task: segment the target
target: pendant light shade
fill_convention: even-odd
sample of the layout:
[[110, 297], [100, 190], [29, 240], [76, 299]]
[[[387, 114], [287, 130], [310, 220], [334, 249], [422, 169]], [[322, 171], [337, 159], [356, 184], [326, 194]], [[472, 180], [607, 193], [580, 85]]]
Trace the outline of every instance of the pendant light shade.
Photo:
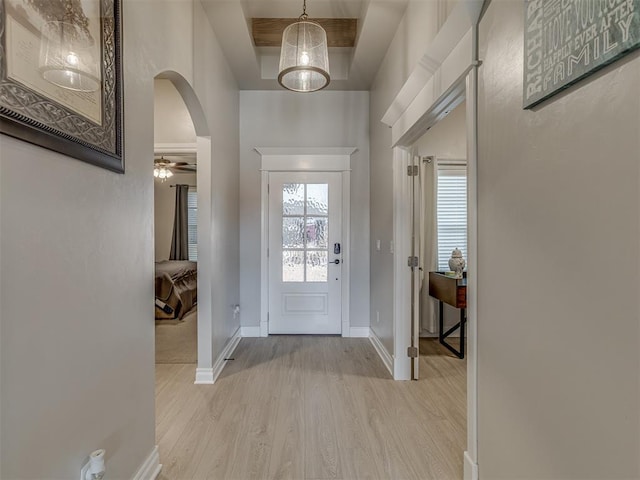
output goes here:
[[283, 33], [279, 69], [278, 81], [284, 88], [298, 92], [311, 92], [323, 89], [329, 84], [330, 80], [326, 31], [319, 24], [307, 19], [305, 2], [302, 15], [298, 21], [286, 27]]
[[40, 52], [39, 71], [44, 79], [60, 87], [75, 91], [86, 92], [97, 91], [100, 87], [99, 59], [94, 58], [94, 41], [85, 29], [75, 24], [59, 21], [51, 21], [44, 24], [41, 30], [42, 38]]

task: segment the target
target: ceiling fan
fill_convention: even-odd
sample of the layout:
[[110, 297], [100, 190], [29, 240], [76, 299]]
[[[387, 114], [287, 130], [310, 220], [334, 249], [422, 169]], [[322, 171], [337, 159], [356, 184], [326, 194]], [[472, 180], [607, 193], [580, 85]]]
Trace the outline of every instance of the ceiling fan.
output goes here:
[[154, 176], [163, 180], [170, 177], [175, 173], [195, 173], [197, 170], [197, 165], [195, 161], [191, 162], [180, 160], [176, 160], [170, 157], [161, 156], [154, 158]]

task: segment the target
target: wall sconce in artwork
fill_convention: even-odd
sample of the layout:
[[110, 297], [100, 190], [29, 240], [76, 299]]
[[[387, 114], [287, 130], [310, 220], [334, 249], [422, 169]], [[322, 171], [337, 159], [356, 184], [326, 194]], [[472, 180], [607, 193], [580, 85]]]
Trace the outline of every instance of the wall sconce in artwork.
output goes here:
[[62, 21], [51, 21], [44, 24], [41, 31], [42, 36], [41, 41], [39, 69], [40, 73], [44, 79], [60, 87], [71, 90], [83, 92], [91, 92], [100, 90], [99, 63], [94, 56], [95, 43], [87, 30], [81, 26]]
[[2, 87], [0, 98], [0, 133], [5, 134], [118, 173], [124, 173], [124, 141], [122, 91], [121, 18], [122, 0], [0, 0], [0, 76]]

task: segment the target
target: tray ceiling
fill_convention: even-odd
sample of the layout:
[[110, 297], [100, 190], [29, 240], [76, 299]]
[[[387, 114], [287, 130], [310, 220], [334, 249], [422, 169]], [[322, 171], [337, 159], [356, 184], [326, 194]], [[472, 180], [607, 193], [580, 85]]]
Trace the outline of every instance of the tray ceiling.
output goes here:
[[[328, 35], [335, 44], [329, 48], [331, 82], [328, 89], [339, 90], [368, 90], [390, 44], [409, 0], [307, 0], [307, 13], [311, 20], [326, 22]], [[282, 29], [302, 13], [302, 0], [203, 0], [203, 6], [241, 90], [258, 90], [281, 89], [277, 82], [280, 37]]]

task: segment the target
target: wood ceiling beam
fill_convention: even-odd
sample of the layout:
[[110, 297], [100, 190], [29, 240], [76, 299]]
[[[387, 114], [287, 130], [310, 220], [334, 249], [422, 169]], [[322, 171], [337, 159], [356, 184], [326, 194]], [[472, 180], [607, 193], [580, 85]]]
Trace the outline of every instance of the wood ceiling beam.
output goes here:
[[[354, 47], [357, 30], [357, 18], [314, 18], [310, 20], [319, 24], [326, 30], [328, 47]], [[252, 18], [252, 34], [255, 46], [260, 47], [280, 47], [281, 43], [283, 30], [289, 25], [297, 21], [297, 18]]]

